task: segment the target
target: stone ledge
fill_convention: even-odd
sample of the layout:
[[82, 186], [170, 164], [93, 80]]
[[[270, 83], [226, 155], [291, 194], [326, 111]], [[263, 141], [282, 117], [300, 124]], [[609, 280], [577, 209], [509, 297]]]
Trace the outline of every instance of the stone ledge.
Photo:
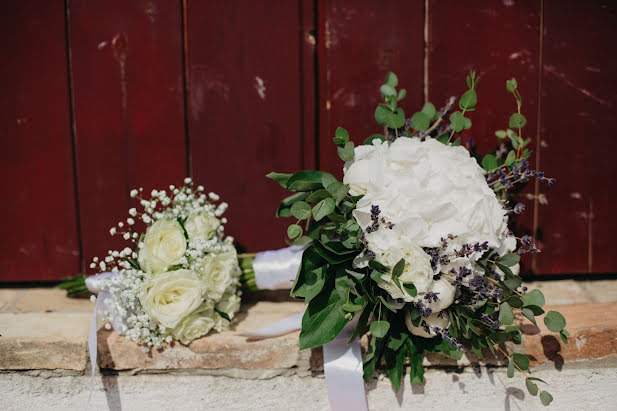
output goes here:
[[[287, 292], [261, 292], [246, 295], [242, 310], [232, 331], [213, 335], [194, 341], [189, 347], [176, 342], [163, 350], [154, 350], [146, 355], [140, 347], [110, 331], [102, 330], [98, 334], [100, 367], [130, 373], [189, 373], [231, 376], [237, 378], [270, 378], [276, 375], [304, 374], [323, 370], [322, 349], [299, 351], [298, 332], [268, 340], [252, 341], [235, 333], [240, 330], [255, 330], [302, 311], [304, 307], [303, 303], [290, 301]], [[67, 300], [61, 290], [49, 289], [10, 290], [0, 291], [0, 320], [0, 370], [61, 370], [84, 373], [88, 366], [87, 353], [87, 336], [93, 304], [87, 300]], [[559, 340], [559, 336], [546, 330], [540, 318], [537, 328], [525, 321], [523, 344], [507, 344], [508, 351], [526, 352], [531, 357], [533, 365], [561, 367], [563, 363], [610, 357], [617, 358], [617, 302], [593, 303], [617, 298], [612, 292], [617, 281], [602, 281], [600, 285], [569, 280], [532, 284], [533, 288], [540, 285], [554, 309], [561, 311], [568, 321], [567, 328], [571, 333], [571, 342], [566, 346]], [[490, 354], [480, 362], [470, 354], [458, 362], [441, 355], [432, 355], [425, 360], [426, 366], [447, 367], [462, 367], [474, 364], [500, 365], [504, 363]], [[565, 304], [570, 296], [581, 304], [569, 305]], [[260, 301], [263, 297], [273, 301]]]
[[26, 313], [22, 314], [0, 313], [0, 369], [9, 370], [38, 369], [61, 369], [82, 371], [86, 370], [87, 344], [87, 336], [91, 315], [87, 313]]

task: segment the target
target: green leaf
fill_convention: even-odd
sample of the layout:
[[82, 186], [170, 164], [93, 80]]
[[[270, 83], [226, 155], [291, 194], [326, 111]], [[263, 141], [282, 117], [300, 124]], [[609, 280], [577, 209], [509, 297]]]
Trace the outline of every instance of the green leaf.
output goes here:
[[410, 338], [406, 343], [408, 350], [408, 355], [410, 359], [410, 367], [409, 371], [410, 377], [410, 383], [412, 386], [420, 384], [424, 382], [424, 368], [422, 365], [423, 355], [420, 351], [419, 353]]
[[399, 101], [403, 100], [406, 96], [407, 92], [406, 93], [406, 89], [401, 89], [398, 94], [397, 100]]
[[512, 353], [511, 356], [514, 362], [519, 368], [523, 370], [527, 370], [529, 367], [529, 359], [526, 355], [518, 353]]
[[542, 307], [545, 303], [545, 298], [543, 294], [540, 290], [535, 289], [525, 293], [522, 297], [523, 305], [526, 306], [534, 305], [540, 307]]
[[522, 128], [526, 125], [527, 121], [526, 119], [522, 114], [518, 113], [513, 113], [515, 114], [512, 114], [509, 120], [509, 127], [515, 129], [520, 129]]
[[514, 317], [513, 312], [511, 307], [507, 302], [503, 302], [500, 306], [499, 312], [499, 316], [498, 318], [500, 323], [504, 325], [511, 325], [513, 322]]
[[349, 135], [346, 129], [342, 128], [343, 127], [338, 127], [335, 132], [335, 136], [333, 140], [336, 145], [343, 146], [349, 141]]
[[513, 378], [514, 374], [514, 366], [513, 359], [510, 357], [508, 361], [507, 373], [507, 377], [509, 378]]
[[387, 126], [394, 129], [399, 129], [405, 125], [405, 115], [403, 109], [399, 107], [389, 113], [386, 123]]
[[498, 138], [498, 139], [502, 140], [507, 137], [506, 131], [502, 130], [498, 130], [494, 132], [496, 133], [495, 134]]
[[362, 305], [355, 304], [351, 303], [346, 303], [341, 306], [341, 307], [344, 311], [351, 312], [356, 312], [361, 310], [362, 309]]
[[559, 332], [561, 340], [565, 343], [563, 344], [568, 344], [568, 336], [570, 335], [568, 331], [564, 329]]
[[401, 258], [395, 265], [392, 270], [392, 277], [398, 278], [404, 271], [405, 266], [405, 262], [404, 258]]
[[298, 238], [302, 235], [303, 231], [301, 227], [298, 224], [294, 224], [287, 227], [287, 234], [290, 239], [294, 240]]
[[397, 310], [390, 304], [387, 302], [383, 296], [379, 295], [378, 298], [385, 307], [392, 312], [396, 313]]
[[400, 388], [402, 378], [403, 366], [405, 358], [405, 353], [406, 349], [402, 348], [397, 351], [387, 349], [385, 353], [386, 363], [388, 373], [392, 386], [395, 391], [398, 391]]
[[291, 216], [290, 206], [294, 204], [297, 201], [301, 201], [306, 199], [309, 193], [306, 192], [301, 192], [297, 193], [292, 194], [294, 195], [289, 196], [282, 200], [277, 210], [276, 217], [287, 217]]
[[430, 119], [427, 115], [422, 112], [417, 112], [413, 114], [412, 119], [412, 128], [417, 129], [415, 130], [426, 131], [429, 127], [430, 123]]
[[317, 203], [312, 210], [315, 221], [319, 221], [328, 215], [332, 213], [335, 209], [335, 202], [333, 198], [325, 198]]
[[459, 102], [459, 107], [464, 110], [468, 111], [472, 111], [476, 109], [475, 108], [477, 104], [477, 94], [475, 90], [471, 89], [470, 89], [463, 94]]
[[465, 123], [464, 117], [461, 112], [457, 111], [454, 111], [449, 117], [450, 123], [451, 121], [451, 126], [456, 132], [460, 132], [464, 129]]
[[349, 190], [349, 185], [344, 184], [337, 181], [327, 186], [327, 190], [334, 198], [335, 196], [336, 204], [337, 206], [346, 196]]
[[216, 313], [224, 319], [230, 322], [231, 322], [231, 320], [227, 313], [223, 312], [224, 311], [218, 310], [215, 306], [214, 310]]
[[541, 391], [540, 394], [540, 398], [543, 405], [546, 406], [550, 405], [550, 404], [553, 400], [553, 398], [551, 394], [550, 394], [546, 391]]
[[472, 123], [470, 119], [466, 117], [464, 117], [464, 129], [470, 129], [472, 127]]
[[395, 88], [387, 84], [383, 84], [380, 88], [380, 90], [382, 97], [389, 96], [396, 96], [397, 94]]
[[497, 260], [499, 263], [508, 267], [511, 267], [518, 263], [519, 263], [520, 259], [519, 255], [515, 253], [509, 253], [504, 255]]
[[534, 314], [532, 310], [526, 307], [525, 307], [521, 309], [521, 313], [528, 319], [536, 326], [538, 326], [537, 325]]
[[340, 158], [344, 161], [353, 161], [354, 157], [354, 143], [350, 141], [343, 146], [345, 147], [338, 147], [338, 153]]
[[322, 176], [322, 177], [321, 181], [323, 188], [327, 188], [327, 187], [335, 182], [339, 182], [338, 181], [332, 174], [326, 173]]
[[342, 330], [348, 322], [343, 313], [338, 307], [339, 297], [336, 289], [332, 288], [321, 293], [310, 301], [304, 314], [302, 320], [302, 330], [299, 337], [301, 349], [314, 348], [326, 344], [334, 339]]
[[298, 201], [292, 205], [290, 210], [292, 215], [296, 218], [300, 220], [305, 220], [309, 218], [311, 214], [311, 208], [309, 204], [303, 201]]
[[395, 73], [391, 72], [389, 72], [386, 77], [385, 81], [385, 85], [386, 84], [394, 88], [398, 86], [398, 78]]
[[427, 103], [426, 102], [421, 110], [421, 112], [427, 116], [429, 120], [431, 120], [436, 116], [437, 112], [435, 107], [432, 103], [428, 102]]
[[516, 152], [513, 150], [511, 150], [508, 154], [505, 161], [504, 165], [507, 166], [509, 166], [513, 164], [516, 158]]
[[564, 329], [566, 325], [566, 321], [562, 314], [556, 311], [549, 311], [544, 318], [544, 322], [548, 329], [553, 332], [560, 332]]
[[382, 277], [383, 274], [379, 271], [377, 270], [373, 270], [370, 275], [370, 278], [378, 284], [384, 283], [385, 281]]
[[538, 316], [542, 314], [544, 314], [544, 310], [538, 306], [534, 305], [527, 305], [526, 308], [527, 308], [533, 312], [534, 316]]
[[318, 202], [326, 198], [327, 198], [331, 197], [331, 193], [326, 189], [320, 189], [313, 192], [306, 198], [306, 202], [309, 203], [313, 203]]
[[496, 169], [498, 166], [496, 157], [492, 154], [488, 154], [486, 155], [485, 155], [482, 161], [482, 167], [487, 171]]
[[404, 289], [409, 295], [413, 297], [417, 296], [417, 290], [416, 286], [412, 283], [403, 283], [403, 287]]
[[517, 87], [517, 82], [515, 78], [513, 78], [511, 79], [506, 81], [506, 90], [513, 94]]
[[526, 378], [526, 386], [528, 391], [532, 396], [536, 396], [538, 393], [538, 388], [536, 384], [528, 378]]
[[280, 173], [272, 172], [268, 174], [265, 176], [279, 183], [283, 188], [287, 188], [287, 182], [293, 174], [285, 173]]
[[364, 141], [364, 145], [372, 145], [374, 140], [386, 141], [384, 140], [386, 140], [384, 136], [381, 134], [374, 134], [370, 136]]
[[382, 264], [375, 260], [369, 260], [368, 267], [369, 265], [369, 268], [376, 270], [382, 273], [385, 273], [389, 271], [390, 269], [386, 266]]
[[291, 176], [287, 182], [286, 188], [291, 191], [300, 191], [300, 192], [316, 190], [322, 188], [322, 177], [327, 174], [332, 174], [322, 171], [306, 170], [295, 173]]
[[291, 291], [291, 296], [298, 298], [303, 298], [308, 302], [320, 293], [324, 286], [326, 278], [326, 262], [317, 251], [313, 243], [303, 252], [302, 256], [301, 265], [297, 276]]
[[392, 113], [392, 109], [387, 105], [383, 104], [379, 104], [375, 110], [374, 116], [378, 124], [383, 126], [387, 125], [388, 121], [389, 118]]
[[390, 323], [389, 322], [384, 320], [379, 320], [381, 321], [374, 321], [370, 326], [370, 331], [372, 335], [378, 338], [383, 338], [387, 333], [390, 327]]

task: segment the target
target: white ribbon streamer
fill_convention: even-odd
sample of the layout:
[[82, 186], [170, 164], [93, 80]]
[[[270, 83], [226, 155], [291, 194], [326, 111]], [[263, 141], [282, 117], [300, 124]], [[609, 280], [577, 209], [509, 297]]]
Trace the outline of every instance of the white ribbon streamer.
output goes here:
[[258, 253], [253, 262], [253, 269], [255, 273], [255, 279], [258, 289], [263, 290], [291, 289], [301, 263], [302, 254], [304, 250], [305, 246], [292, 246], [282, 249], [262, 252]]

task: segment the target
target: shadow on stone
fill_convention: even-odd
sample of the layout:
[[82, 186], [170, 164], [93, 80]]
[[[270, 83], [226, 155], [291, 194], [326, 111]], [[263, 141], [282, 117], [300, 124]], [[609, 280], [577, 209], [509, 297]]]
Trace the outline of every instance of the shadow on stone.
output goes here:
[[121, 411], [122, 407], [121, 400], [118, 387], [118, 375], [102, 375], [102, 382], [105, 392], [108, 409], [112, 411]]
[[538, 327], [532, 324], [526, 324], [528, 323], [520, 325], [520, 329], [521, 333], [527, 335], [535, 335], [540, 333], [541, 331]]
[[554, 363], [555, 367], [558, 371], [562, 370], [564, 362], [564, 358], [558, 353], [561, 351], [561, 345], [559, 341], [555, 337], [551, 335], [546, 335], [541, 338], [541, 344], [543, 348], [544, 355], [548, 359]]
[[[516, 388], [512, 387], [508, 387], [505, 391], [506, 396], [505, 399], [504, 407], [505, 411], [511, 411], [510, 398], [511, 397], [521, 401], [525, 399], [525, 394], [523, 390]], [[516, 408], [519, 409], [519, 407]]]

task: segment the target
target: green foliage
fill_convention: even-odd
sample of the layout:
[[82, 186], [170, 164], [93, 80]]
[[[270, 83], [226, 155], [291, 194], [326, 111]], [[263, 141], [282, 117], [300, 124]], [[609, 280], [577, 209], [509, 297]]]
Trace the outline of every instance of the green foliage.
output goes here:
[[383, 338], [387, 333], [390, 327], [390, 323], [387, 321], [376, 321], [372, 323], [371, 322], [370, 328], [371, 334], [376, 337], [379, 338]]
[[550, 405], [550, 404], [553, 400], [553, 398], [551, 394], [550, 394], [546, 391], [541, 391], [540, 394], [540, 398], [543, 405], [546, 406]]
[[550, 311], [546, 313], [544, 318], [544, 322], [548, 329], [553, 332], [559, 332], [561, 333], [564, 329], [566, 325], [566, 321], [562, 314], [556, 311]]

